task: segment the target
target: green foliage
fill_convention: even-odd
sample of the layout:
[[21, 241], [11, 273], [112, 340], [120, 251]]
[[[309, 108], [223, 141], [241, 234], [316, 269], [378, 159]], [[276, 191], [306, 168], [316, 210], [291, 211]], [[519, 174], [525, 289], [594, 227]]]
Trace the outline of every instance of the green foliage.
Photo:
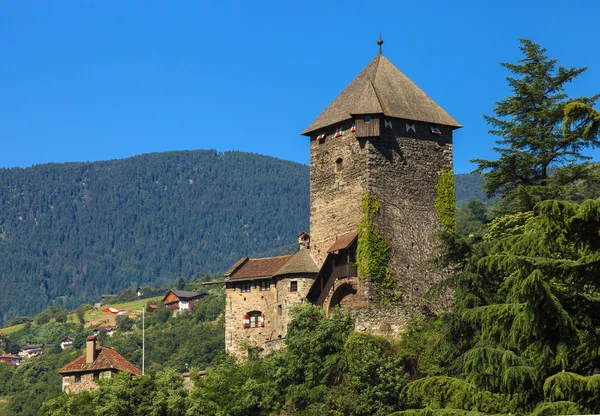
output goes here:
[[488, 222], [487, 213], [488, 210], [486, 205], [482, 202], [478, 200], [473, 200], [457, 210], [456, 217], [456, 230], [459, 234], [472, 237], [481, 235], [485, 229]]
[[544, 416], [567, 415], [576, 415], [583, 414], [582, 408], [577, 404], [573, 402], [561, 401], [556, 402], [540, 402], [536, 407], [531, 414], [531, 416]]
[[446, 231], [454, 232], [456, 228], [456, 214], [455, 191], [454, 176], [451, 170], [441, 169], [436, 187], [437, 196], [434, 203], [438, 216], [440, 222]]
[[0, 291], [0, 324], [14, 316], [36, 314], [49, 306], [75, 308], [82, 303], [96, 303], [101, 293], [115, 293], [142, 283], [154, 287], [183, 276], [188, 279], [199, 274], [223, 272], [243, 255], [258, 256], [279, 254], [295, 243], [298, 230], [308, 229], [308, 200], [309, 194], [308, 167], [260, 155], [237, 152], [220, 153], [208, 150], [149, 154], [122, 160], [86, 163], [49, 164], [23, 169], [0, 169], [0, 226], [3, 236], [0, 240], [0, 287], [11, 287], [11, 291]]
[[26, 316], [16, 316], [9, 320], [6, 324], [7, 327], [13, 326], [29, 322], [33, 322], [33, 318]]
[[367, 195], [363, 195], [361, 199], [361, 208], [364, 214], [358, 225], [357, 264], [359, 276], [367, 280], [372, 284], [376, 294], [381, 304], [385, 304], [399, 300], [402, 295], [397, 287], [397, 283], [392, 274], [389, 264], [391, 256], [391, 248], [383, 235], [382, 236], [375, 225], [374, 218], [379, 212], [380, 206], [379, 202]]
[[[24, 361], [21, 365], [15, 368], [0, 364], [0, 396], [8, 396], [10, 414], [29, 415], [34, 416], [38, 415], [43, 402], [60, 393], [62, 382], [57, 370], [75, 358], [78, 354], [71, 351], [62, 351], [58, 354], [46, 349], [41, 357]], [[4, 372], [6, 366], [11, 370]]]
[[[514, 95], [497, 102], [494, 116], [483, 116], [492, 127], [490, 133], [501, 137], [495, 150], [500, 154], [497, 160], [475, 159], [479, 172], [484, 172], [485, 189], [488, 196], [498, 195], [503, 197], [504, 209], [510, 211], [531, 211], [537, 202], [559, 197], [566, 186], [578, 179], [584, 178], [590, 173], [586, 162], [589, 158], [582, 154], [583, 149], [600, 144], [596, 138], [583, 136], [584, 128], [580, 125], [571, 130], [564, 130], [562, 126], [565, 108], [572, 100], [564, 92], [564, 86], [582, 73], [585, 69], [557, 67], [557, 60], [548, 58], [545, 49], [529, 40], [520, 39], [520, 47], [523, 57], [517, 64], [501, 63], [515, 77], [506, 77]], [[588, 98], [583, 97], [575, 100], [592, 107], [597, 97]]]
[[533, 211], [528, 211], [526, 212], [522, 212], [511, 214], [507, 214], [493, 219], [488, 227], [488, 232], [483, 237], [484, 240], [489, 241], [493, 241], [503, 237], [506, 237], [512, 235], [519, 235], [523, 233], [527, 222], [533, 215]]
[[595, 110], [589, 103], [573, 102], [565, 105], [564, 114], [565, 117], [563, 126], [567, 132], [570, 130], [579, 130], [583, 127], [582, 137], [585, 139], [589, 139], [600, 136], [600, 111]]
[[455, 192], [456, 206], [459, 208], [472, 201], [477, 200], [486, 204], [492, 204], [495, 200], [491, 200], [486, 196], [483, 188], [484, 182], [482, 175], [476, 172], [465, 174], [455, 174]]
[[131, 377], [129, 373], [121, 372], [112, 377], [100, 379], [98, 389], [92, 392], [85, 392], [74, 395], [70, 394], [62, 394], [46, 402], [40, 410], [40, 415], [47, 416], [65, 415], [70, 416], [88, 415], [93, 416], [184, 416], [189, 406], [187, 392], [183, 387], [183, 380], [180, 374], [171, 369], [160, 372], [153, 378], [148, 376], [142, 377]]
[[[163, 369], [172, 368], [182, 372], [186, 370], [186, 366], [203, 369], [210, 365], [220, 351], [224, 349], [223, 319], [222, 315], [225, 303], [222, 291], [214, 290], [201, 300], [197, 302], [189, 313], [181, 314], [176, 317], [166, 308], [161, 307], [146, 317], [146, 354], [145, 361], [147, 373], [154, 374]], [[112, 347], [140, 369], [142, 362], [142, 321], [140, 316], [135, 319], [135, 329], [131, 331], [117, 331], [113, 336], [105, 338], [105, 345]], [[130, 317], [124, 316], [130, 321]]]

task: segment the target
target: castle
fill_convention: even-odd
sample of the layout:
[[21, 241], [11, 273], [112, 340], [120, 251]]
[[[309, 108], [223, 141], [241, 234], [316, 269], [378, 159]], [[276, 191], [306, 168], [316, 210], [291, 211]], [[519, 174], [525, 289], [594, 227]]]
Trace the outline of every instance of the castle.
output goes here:
[[[429, 309], [444, 308], [445, 298], [428, 305], [422, 296], [444, 276], [430, 268], [429, 261], [436, 253], [436, 241], [430, 236], [441, 228], [434, 204], [437, 195], [436, 186], [441, 170], [452, 171], [452, 133], [462, 126], [409, 79], [382, 54], [380, 38], [378, 54], [301, 134], [310, 138], [310, 235], [302, 232], [299, 237], [300, 250], [295, 255], [266, 258], [242, 258], [226, 274], [225, 344], [227, 352], [242, 358], [250, 352], [269, 351], [280, 347], [287, 331], [290, 307], [306, 299], [329, 310], [336, 306], [348, 309], [355, 319], [357, 330], [392, 336], [402, 332], [412, 310], [425, 307]], [[382, 306], [372, 282], [359, 276], [357, 268], [358, 224], [364, 216], [361, 201], [365, 195], [380, 204], [379, 212], [373, 216], [375, 228], [384, 238], [391, 250], [388, 269], [394, 281], [399, 300]]]

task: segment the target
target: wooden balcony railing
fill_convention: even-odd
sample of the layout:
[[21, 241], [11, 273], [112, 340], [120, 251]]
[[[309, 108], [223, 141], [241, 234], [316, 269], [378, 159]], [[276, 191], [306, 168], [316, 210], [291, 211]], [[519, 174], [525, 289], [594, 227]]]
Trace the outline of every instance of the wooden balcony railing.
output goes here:
[[337, 279], [349, 277], [358, 277], [356, 265], [350, 264], [343, 264], [345, 265], [334, 266], [331, 276], [334, 280]]

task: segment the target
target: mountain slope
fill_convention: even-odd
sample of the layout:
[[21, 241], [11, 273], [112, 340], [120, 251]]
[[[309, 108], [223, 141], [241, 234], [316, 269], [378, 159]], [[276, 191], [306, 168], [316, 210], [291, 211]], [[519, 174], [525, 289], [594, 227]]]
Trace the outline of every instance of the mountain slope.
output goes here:
[[244, 255], [276, 254], [293, 244], [298, 233], [308, 229], [309, 190], [308, 166], [254, 154], [235, 152], [219, 153], [209, 150], [149, 154], [121, 160], [87, 163], [47, 164], [24, 169], [0, 169], [0, 288], [0, 323], [16, 315], [37, 313], [50, 304], [69, 307], [94, 300], [102, 293], [111, 293], [133, 285], [184, 276], [221, 272]]

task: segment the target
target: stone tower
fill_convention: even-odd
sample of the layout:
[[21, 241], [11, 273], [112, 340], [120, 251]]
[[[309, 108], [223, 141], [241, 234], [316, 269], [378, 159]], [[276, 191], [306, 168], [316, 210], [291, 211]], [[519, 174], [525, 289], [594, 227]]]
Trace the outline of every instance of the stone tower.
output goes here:
[[[441, 276], [431, 270], [428, 261], [435, 253], [436, 242], [431, 238], [431, 234], [441, 229], [434, 203], [438, 178], [442, 169], [452, 170], [452, 131], [462, 126], [456, 121], [387, 59], [381, 52], [367, 66], [301, 134], [310, 137], [310, 219], [311, 253], [321, 270], [307, 297], [314, 302], [331, 306], [335, 304], [354, 306], [375, 305], [377, 301], [367, 284], [356, 277], [356, 270], [351, 267], [355, 259], [357, 223], [363, 215], [360, 206], [361, 197], [366, 194], [380, 202], [380, 211], [375, 223], [392, 248], [391, 268], [394, 276], [402, 287], [403, 301], [395, 307], [405, 310], [404, 306], [420, 304], [423, 295]], [[364, 321], [364, 329], [374, 332], [387, 332], [369, 327], [377, 317], [372, 316]], [[361, 319], [357, 319], [357, 328], [361, 327]], [[395, 332], [400, 328], [390, 328]]]

